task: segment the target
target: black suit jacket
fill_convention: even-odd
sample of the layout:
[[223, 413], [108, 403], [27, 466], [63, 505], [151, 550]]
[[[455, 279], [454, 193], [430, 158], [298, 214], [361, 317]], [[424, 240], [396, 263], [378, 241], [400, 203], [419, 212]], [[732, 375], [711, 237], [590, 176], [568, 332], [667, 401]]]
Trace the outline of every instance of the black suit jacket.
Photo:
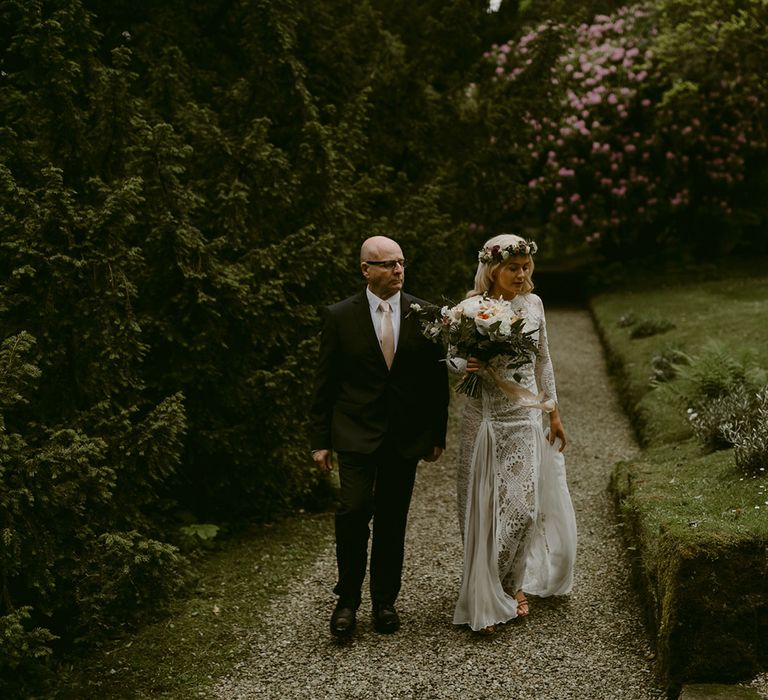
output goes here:
[[408, 315], [412, 302], [426, 303], [401, 291], [401, 320], [397, 350], [391, 369], [387, 369], [371, 318], [367, 296], [364, 291], [327, 308], [321, 340], [313, 401], [310, 414], [312, 448], [369, 454], [376, 450], [388, 435], [404, 457], [419, 459], [430, 453], [435, 446], [445, 447], [449, 395], [446, 368], [441, 347], [423, 336], [417, 314]]

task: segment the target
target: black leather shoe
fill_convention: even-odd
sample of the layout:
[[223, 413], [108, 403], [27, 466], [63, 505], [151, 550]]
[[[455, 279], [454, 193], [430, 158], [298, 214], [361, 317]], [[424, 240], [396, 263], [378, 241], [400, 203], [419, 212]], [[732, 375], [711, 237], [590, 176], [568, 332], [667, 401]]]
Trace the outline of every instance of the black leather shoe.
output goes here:
[[331, 633], [337, 637], [345, 637], [349, 635], [355, 627], [356, 621], [356, 610], [354, 606], [340, 602], [335, 608], [330, 621], [330, 625]]
[[397, 612], [392, 604], [380, 604], [374, 606], [373, 613], [374, 623], [374, 627], [377, 632], [385, 634], [393, 633], [399, 630], [400, 626], [400, 619]]

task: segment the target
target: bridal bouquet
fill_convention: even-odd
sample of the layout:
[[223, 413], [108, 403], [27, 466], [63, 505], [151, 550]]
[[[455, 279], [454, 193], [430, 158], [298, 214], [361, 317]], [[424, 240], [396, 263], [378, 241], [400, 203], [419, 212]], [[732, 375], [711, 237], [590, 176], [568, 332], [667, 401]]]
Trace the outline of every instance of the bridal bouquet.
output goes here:
[[[452, 307], [446, 306], [440, 307], [432, 305], [423, 307], [413, 303], [410, 308], [422, 317], [422, 332], [427, 338], [444, 344], [447, 348], [449, 363], [456, 357], [475, 357], [484, 362], [501, 355], [508, 357], [507, 369], [517, 369], [531, 362], [537, 348], [532, 336], [537, 330], [525, 331], [523, 318], [513, 312], [509, 303], [482, 294], [464, 300]], [[479, 395], [480, 379], [476, 373], [467, 373], [455, 390], [475, 398]], [[497, 383], [509, 384], [489, 370]], [[520, 395], [518, 391], [502, 386], [509, 393]]]

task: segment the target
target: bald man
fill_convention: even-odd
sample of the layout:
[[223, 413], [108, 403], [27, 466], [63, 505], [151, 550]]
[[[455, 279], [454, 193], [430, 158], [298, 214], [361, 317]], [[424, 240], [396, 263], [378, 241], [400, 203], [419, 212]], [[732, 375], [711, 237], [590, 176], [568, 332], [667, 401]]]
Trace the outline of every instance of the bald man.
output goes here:
[[321, 470], [332, 470], [332, 450], [337, 452], [340, 484], [339, 501], [335, 521], [338, 580], [333, 592], [339, 597], [331, 618], [331, 633], [341, 638], [350, 634], [355, 625], [367, 563], [371, 521], [373, 525], [369, 579], [374, 628], [381, 633], [397, 632], [401, 623], [394, 604], [400, 590], [407, 518], [418, 460], [435, 461], [445, 447], [448, 399], [446, 371], [441, 349], [422, 335], [417, 315], [408, 316], [411, 304], [422, 301], [403, 292], [406, 263], [400, 246], [390, 238], [376, 236], [363, 242], [359, 267], [368, 285], [363, 291], [326, 309], [310, 418], [313, 458]]

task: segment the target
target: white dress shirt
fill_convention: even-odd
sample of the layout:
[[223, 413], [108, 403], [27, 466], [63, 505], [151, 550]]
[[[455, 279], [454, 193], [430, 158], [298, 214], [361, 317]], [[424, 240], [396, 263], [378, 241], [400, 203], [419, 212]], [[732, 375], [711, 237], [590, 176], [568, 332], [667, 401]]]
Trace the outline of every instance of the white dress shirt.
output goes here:
[[381, 299], [373, 293], [366, 286], [366, 293], [368, 300], [370, 313], [379, 343], [381, 343], [381, 329], [383, 312], [379, 310], [379, 306], [382, 301], [388, 302], [391, 308], [394, 337], [394, 347], [396, 352], [398, 344], [400, 329], [400, 318], [401, 296], [400, 292], [385, 300]]

